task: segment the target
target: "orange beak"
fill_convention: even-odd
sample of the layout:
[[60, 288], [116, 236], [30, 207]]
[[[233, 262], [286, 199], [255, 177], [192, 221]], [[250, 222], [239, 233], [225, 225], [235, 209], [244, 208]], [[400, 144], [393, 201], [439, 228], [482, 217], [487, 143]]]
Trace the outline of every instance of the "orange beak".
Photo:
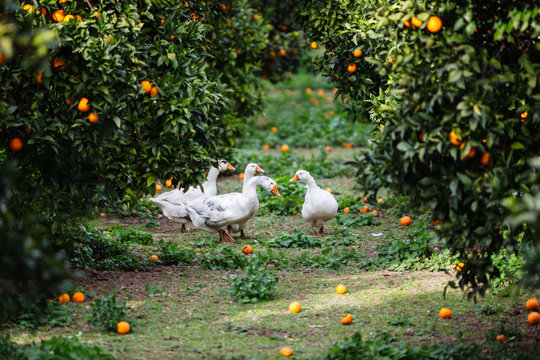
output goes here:
[[271, 191], [274, 194], [278, 197], [280, 197], [280, 195], [276, 184]]
[[264, 170], [258, 166], [257, 167], [255, 171], [257, 173], [264, 173]]
[[228, 170], [233, 170], [234, 172], [235, 168], [230, 164], [228, 164], [227, 169]]
[[299, 179], [298, 175], [296, 173], [290, 180], [290, 182], [294, 181], [298, 181]]

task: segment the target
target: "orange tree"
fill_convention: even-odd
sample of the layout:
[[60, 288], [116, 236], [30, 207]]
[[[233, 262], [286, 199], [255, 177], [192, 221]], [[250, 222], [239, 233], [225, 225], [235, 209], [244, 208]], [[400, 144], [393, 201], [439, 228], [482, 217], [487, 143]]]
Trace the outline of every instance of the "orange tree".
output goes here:
[[[152, 4], [119, 0], [97, 2], [77, 1], [29, 0], [2, 6], [2, 34], [8, 34], [0, 44], [0, 114], [0, 159], [3, 175], [16, 164], [18, 177], [8, 176], [2, 180], [11, 187], [1, 203], [6, 206], [7, 232], [14, 233], [29, 221], [23, 220], [25, 214], [34, 215], [34, 220], [43, 226], [35, 241], [36, 247], [55, 258], [50, 261], [62, 263], [61, 252], [53, 252], [69, 243], [67, 228], [77, 219], [96, 213], [98, 207], [155, 193], [155, 180], [173, 177], [175, 182], [186, 184], [201, 182], [210, 163], [228, 155], [232, 122], [260, 110], [259, 79], [253, 75], [261, 69], [257, 57], [265, 49], [267, 38], [266, 26], [255, 19], [245, 0], [222, 4], [212, 1], [169, 2]], [[46, 284], [37, 272], [18, 272], [30, 258], [27, 253], [18, 250], [25, 244], [15, 235], [3, 251], [2, 268], [2, 285], [15, 273], [35, 276], [16, 280], [19, 285], [31, 280]], [[50, 293], [56, 291], [63, 277], [52, 274], [56, 286], [38, 287]], [[20, 287], [2, 288], [2, 295], [15, 294]], [[225, 14], [236, 20], [228, 25]], [[60, 266], [58, 274], [66, 270]]]
[[[470, 290], [469, 295], [483, 294], [491, 278], [498, 276], [499, 271], [492, 263], [491, 256], [503, 248], [517, 252], [519, 243], [514, 233], [503, 237], [504, 218], [510, 211], [501, 204], [504, 198], [530, 192], [530, 186], [524, 181], [532, 171], [527, 159], [540, 153], [538, 77], [540, 73], [538, 39], [540, 35], [539, 1], [512, 1], [474, 2], [461, 1], [411, 2], [380, 1], [356, 3], [337, 0], [329, 7], [320, 6], [319, 1], [312, 1], [304, 13], [308, 35], [324, 43], [345, 37], [337, 48], [330, 48], [320, 64], [322, 71], [329, 74], [338, 73], [330, 78], [340, 90], [348, 94], [352, 109], [360, 109], [381, 125], [369, 150], [358, 157], [359, 181], [367, 191], [374, 192], [385, 185], [397, 193], [410, 195], [416, 203], [430, 206], [433, 216], [442, 223], [436, 232], [451, 250], [461, 254], [466, 265], [457, 275], [459, 284], [449, 284]], [[343, 57], [351, 59], [361, 42], [363, 54], [354, 60], [357, 70], [345, 74]], [[526, 236], [523, 246], [533, 250], [535, 241]], [[534, 273], [528, 272], [527, 278], [534, 278]]]

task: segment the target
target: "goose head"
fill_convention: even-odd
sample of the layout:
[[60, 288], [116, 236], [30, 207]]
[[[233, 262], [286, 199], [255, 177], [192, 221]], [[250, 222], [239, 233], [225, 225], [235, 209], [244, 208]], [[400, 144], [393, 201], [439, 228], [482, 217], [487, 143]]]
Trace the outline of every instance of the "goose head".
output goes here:
[[218, 163], [218, 169], [220, 173], [225, 171], [228, 170], [234, 170], [236, 169], [225, 160], [219, 160]]
[[253, 183], [272, 193], [277, 196], [280, 197], [276, 182], [270, 178], [265, 176], [257, 176], [250, 180], [250, 183]]
[[298, 170], [294, 176], [290, 179], [290, 182], [294, 181], [303, 180], [305, 181], [309, 179], [310, 175], [311, 174], [307, 171], [303, 170]]
[[254, 175], [257, 173], [264, 173], [264, 170], [261, 168], [255, 163], [249, 163], [246, 167], [244, 173], [245, 175], [249, 175], [253, 176]]

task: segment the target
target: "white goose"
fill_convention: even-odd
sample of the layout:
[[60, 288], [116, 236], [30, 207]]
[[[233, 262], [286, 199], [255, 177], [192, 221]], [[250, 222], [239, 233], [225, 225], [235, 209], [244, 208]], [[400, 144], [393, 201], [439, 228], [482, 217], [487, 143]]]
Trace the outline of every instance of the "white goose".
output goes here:
[[[254, 177], [256, 173], [264, 173], [264, 170], [255, 163], [249, 163], [246, 167], [244, 172], [243, 185], [244, 190], [247, 186], [248, 182]], [[246, 223], [249, 219], [247, 219], [244, 223], [240, 224], [231, 224], [228, 229], [229, 234], [240, 232], [240, 237], [247, 238], [244, 232], [244, 228]], [[257, 211], [259, 206], [259, 202], [257, 198], [257, 202], [252, 204], [254, 208], [252, 210], [253, 216]]]
[[230, 225], [243, 224], [254, 215], [254, 203], [258, 203], [257, 191], [257, 187], [260, 186], [280, 197], [276, 182], [265, 176], [257, 176], [249, 180], [242, 193], [230, 193], [207, 198], [204, 201], [195, 203], [187, 203], [186, 207], [194, 227], [200, 230], [212, 233], [219, 232], [221, 242], [235, 242], [234, 238], [226, 231]]
[[305, 220], [310, 223], [313, 233], [316, 233], [315, 228], [321, 227], [320, 228], [317, 234], [320, 235], [323, 233], [325, 222], [332, 219], [337, 214], [338, 205], [337, 201], [331, 193], [318, 187], [314, 179], [307, 170], [298, 170], [295, 175], [291, 178], [290, 182], [301, 180], [306, 181], [308, 189], [306, 193], [305, 200], [302, 209], [302, 215]]
[[152, 201], [162, 210], [163, 215], [172, 221], [177, 222], [182, 224], [181, 232], [187, 232], [186, 224], [190, 222], [189, 216], [184, 204], [189, 201], [196, 201], [206, 197], [215, 196], [217, 193], [217, 186], [216, 181], [219, 174], [227, 170], [236, 170], [226, 160], [218, 160], [218, 168], [212, 167], [210, 169], [207, 176], [207, 181], [200, 186], [195, 187], [191, 187], [185, 192], [181, 189], [175, 189], [164, 193], [155, 198], [149, 199]]

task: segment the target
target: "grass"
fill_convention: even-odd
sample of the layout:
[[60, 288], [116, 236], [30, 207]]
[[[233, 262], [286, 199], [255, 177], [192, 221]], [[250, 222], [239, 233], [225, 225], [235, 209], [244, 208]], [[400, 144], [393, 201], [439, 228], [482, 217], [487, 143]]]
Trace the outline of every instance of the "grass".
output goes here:
[[[526, 323], [525, 299], [540, 296], [539, 292], [490, 293], [476, 304], [465, 299], [460, 291], [451, 290], [443, 297], [444, 286], [455, 276], [454, 265], [461, 260], [438, 252], [435, 259], [407, 257], [406, 271], [390, 271], [386, 268], [364, 271], [358, 259], [376, 259], [379, 254], [396, 255], [384, 245], [401, 244], [417, 238], [432, 238], [430, 216], [422, 209], [410, 209], [403, 200], [387, 198], [380, 206], [371, 198], [369, 204], [381, 213], [371, 225], [342, 225], [335, 219], [325, 227], [327, 236], [319, 238], [321, 247], [272, 248], [264, 244], [281, 234], [310, 233], [310, 228], [303, 220], [296, 206], [303, 201], [305, 186], [287, 182], [299, 168], [309, 168], [322, 188], [330, 187], [340, 204], [340, 213], [345, 206], [352, 207], [348, 215], [339, 215], [341, 222], [360, 216], [357, 211], [364, 206], [363, 195], [356, 191], [353, 169], [343, 163], [352, 159], [356, 150], [339, 146], [344, 142], [353, 142], [355, 147], [362, 146], [369, 131], [368, 126], [348, 124], [338, 105], [326, 99], [333, 93], [320, 78], [312, 79], [300, 74], [292, 83], [283, 83], [265, 90], [272, 105], [264, 116], [251, 122], [251, 136], [236, 153], [232, 163], [238, 170], [249, 161], [257, 161], [265, 170], [265, 175], [277, 179], [282, 197], [298, 197], [292, 204], [279, 203], [259, 190], [261, 205], [259, 213], [246, 227], [246, 233], [254, 238], [223, 246], [217, 244], [217, 236], [201, 232], [181, 233], [179, 225], [153, 215], [149, 209], [143, 207], [136, 217], [103, 217], [92, 222], [99, 228], [125, 234], [115, 226], [138, 228], [151, 234], [151, 244], [140, 231], [128, 230], [122, 241], [145, 262], [145, 270], [132, 272], [86, 270], [86, 277], [76, 280], [76, 287], [85, 293], [86, 303], [62, 305], [66, 311], [73, 314], [73, 325], [53, 328], [51, 322], [31, 330], [24, 326], [12, 325], [0, 330], [0, 335], [8, 334], [15, 343], [27, 344], [56, 336], [77, 336], [81, 342], [100, 346], [118, 359], [278, 359], [281, 346], [293, 347], [295, 359], [311, 359], [325, 354], [331, 344], [359, 332], [368, 340], [383, 330], [410, 344], [473, 343], [491, 351], [495, 333], [513, 334], [505, 345], [509, 349], [539, 346], [540, 331]], [[201, 263], [228, 247], [238, 259], [244, 259], [241, 249], [246, 243], [254, 246], [253, 256], [268, 256], [269, 269], [280, 279], [273, 298], [253, 304], [243, 304], [232, 299], [230, 275], [243, 273], [243, 269], [233, 265], [230, 270], [201, 268]], [[134, 330], [125, 336], [88, 324], [92, 314], [91, 304], [111, 293], [127, 304], [126, 318]], [[159, 241], [177, 244], [189, 257], [188, 265], [171, 265], [153, 264], [146, 260], [151, 254], [160, 254]], [[335, 255], [350, 254], [352, 250], [362, 257], [307, 267], [302, 265], [301, 258], [333, 259]], [[218, 179], [218, 192], [241, 191], [241, 182], [236, 175]], [[451, 308], [453, 315], [451, 320], [441, 320], [437, 312], [443, 307]], [[309, 131], [317, 138], [305, 147], [296, 146], [307, 138], [299, 129]], [[287, 308], [292, 300], [302, 303], [302, 312], [291, 314]], [[399, 217], [410, 214], [414, 222], [408, 227], [399, 226]], [[353, 324], [344, 327], [339, 321], [347, 312], [353, 315]], [[347, 292], [340, 296], [334, 291], [339, 282], [347, 285]], [[284, 155], [277, 147], [286, 141], [291, 151]], [[319, 88], [324, 91], [326, 100], [317, 95]], [[335, 146], [332, 152], [325, 152], [324, 146]], [[270, 126], [278, 126], [278, 133], [271, 133]], [[271, 144], [271, 149], [261, 150], [263, 144]], [[329, 125], [333, 121], [339, 125], [339, 130]], [[312, 89], [312, 94], [305, 94], [308, 87]], [[537, 349], [529, 354], [539, 356]], [[277, 216], [278, 211], [289, 215]], [[311, 99], [318, 96], [318, 104]], [[324, 116], [334, 110], [334, 115]]]

